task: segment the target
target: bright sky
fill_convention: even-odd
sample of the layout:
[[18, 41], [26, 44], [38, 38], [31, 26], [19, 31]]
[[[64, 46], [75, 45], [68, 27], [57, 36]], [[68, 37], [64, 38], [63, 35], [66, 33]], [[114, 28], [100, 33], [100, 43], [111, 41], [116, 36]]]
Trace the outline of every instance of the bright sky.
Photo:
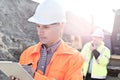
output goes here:
[[115, 13], [114, 14], [113, 9], [120, 9], [120, 0], [60, 0], [62, 1], [65, 6], [66, 4], [66, 9], [67, 9], [73, 12], [77, 15], [84, 16], [88, 21], [92, 20], [90, 18], [91, 13], [93, 15], [94, 19], [94, 25], [101, 27], [106, 30], [110, 32], [112, 32], [113, 25], [114, 21]]
[[[120, 0], [59, 0], [64, 6], [67, 10], [72, 11], [76, 15], [85, 17], [85, 20], [86, 18], [89, 22], [91, 20], [90, 17], [91, 13], [93, 15], [94, 19], [94, 25], [97, 26], [102, 27], [104, 29], [110, 31], [108, 32], [112, 32], [113, 25], [114, 21], [115, 13], [114, 14], [113, 9], [120, 9]], [[35, 1], [40, 1], [38, 2], [42, 1], [41, 2], [45, 0], [32, 0]]]

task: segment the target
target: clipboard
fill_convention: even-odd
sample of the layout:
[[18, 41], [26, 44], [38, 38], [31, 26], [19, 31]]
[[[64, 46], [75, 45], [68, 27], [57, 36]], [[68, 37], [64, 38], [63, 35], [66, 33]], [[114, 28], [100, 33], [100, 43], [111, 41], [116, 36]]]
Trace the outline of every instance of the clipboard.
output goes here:
[[18, 63], [17, 62], [5, 61], [0, 61], [0, 69], [4, 74], [8, 76], [8, 77], [12, 75], [20, 79], [21, 80], [34, 80], [30, 74]]

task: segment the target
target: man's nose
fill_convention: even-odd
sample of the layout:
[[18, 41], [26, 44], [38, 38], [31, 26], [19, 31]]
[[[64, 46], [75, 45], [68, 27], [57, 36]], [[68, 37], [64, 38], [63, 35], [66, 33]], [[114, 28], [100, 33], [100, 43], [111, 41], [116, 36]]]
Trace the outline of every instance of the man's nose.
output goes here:
[[40, 28], [38, 30], [39, 35], [40, 34], [44, 34], [44, 29]]

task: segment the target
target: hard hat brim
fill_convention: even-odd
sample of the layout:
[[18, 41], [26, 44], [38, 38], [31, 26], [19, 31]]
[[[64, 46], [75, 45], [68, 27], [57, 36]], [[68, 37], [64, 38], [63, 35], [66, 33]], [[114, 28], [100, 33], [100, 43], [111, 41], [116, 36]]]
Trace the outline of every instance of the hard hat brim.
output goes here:
[[27, 20], [30, 22], [32, 22], [38, 24], [39, 24], [39, 21], [34, 18], [34, 16], [31, 17]]
[[104, 35], [93, 34], [90, 36], [95, 37], [105, 38], [104, 37]]
[[67, 19], [59, 20], [50, 20], [52, 21], [47, 20], [37, 19], [33, 16], [29, 18], [28, 21], [31, 22], [38, 24], [47, 25], [51, 24], [56, 23], [64, 22], [65, 24], [66, 20]]
[[34, 18], [34, 16], [33, 16], [27, 20], [30, 22], [32, 22], [38, 24], [47, 25], [52, 23], [46, 21], [45, 23], [45, 21], [41, 21]]

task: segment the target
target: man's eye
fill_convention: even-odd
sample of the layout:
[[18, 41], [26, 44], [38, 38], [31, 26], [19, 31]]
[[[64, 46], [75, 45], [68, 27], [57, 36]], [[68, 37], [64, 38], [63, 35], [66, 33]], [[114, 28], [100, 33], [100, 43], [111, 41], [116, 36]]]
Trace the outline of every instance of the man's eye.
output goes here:
[[45, 27], [46, 29], [50, 27], [48, 25], [44, 25], [44, 29]]
[[41, 25], [37, 25], [38, 29], [40, 26]]
[[49, 25], [37, 25], [38, 28], [42, 28], [46, 29], [50, 27]]
[[49, 24], [52, 25], [57, 25], [61, 23], [52, 23], [54, 24]]

